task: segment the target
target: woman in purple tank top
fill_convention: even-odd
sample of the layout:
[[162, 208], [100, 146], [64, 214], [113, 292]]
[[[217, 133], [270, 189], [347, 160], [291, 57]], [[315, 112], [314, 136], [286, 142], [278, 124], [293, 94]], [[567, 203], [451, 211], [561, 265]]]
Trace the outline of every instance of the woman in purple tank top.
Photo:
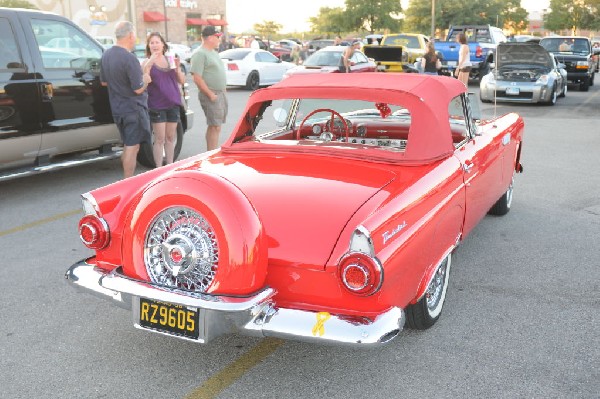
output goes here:
[[153, 149], [153, 156], [157, 167], [163, 166], [163, 152], [166, 164], [173, 163], [174, 154], [181, 101], [181, 86], [185, 80], [184, 74], [181, 70], [179, 57], [167, 56], [168, 46], [159, 32], [153, 32], [147, 36], [146, 51], [147, 58], [142, 64], [142, 68], [150, 66], [151, 83], [147, 86], [149, 112], [154, 134]]

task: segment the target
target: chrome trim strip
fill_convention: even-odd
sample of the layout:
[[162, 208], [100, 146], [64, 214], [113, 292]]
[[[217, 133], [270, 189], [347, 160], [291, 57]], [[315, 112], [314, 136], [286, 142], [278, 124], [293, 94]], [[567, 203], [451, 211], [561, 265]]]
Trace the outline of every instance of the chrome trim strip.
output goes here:
[[100, 161], [118, 158], [121, 156], [122, 150], [118, 150], [109, 154], [105, 154], [90, 156], [78, 159], [72, 159], [67, 161], [49, 164], [50, 165], [25, 167], [14, 170], [10, 170], [5, 173], [0, 173], [0, 182], [18, 178], [47, 172], [60, 169], [77, 166]]

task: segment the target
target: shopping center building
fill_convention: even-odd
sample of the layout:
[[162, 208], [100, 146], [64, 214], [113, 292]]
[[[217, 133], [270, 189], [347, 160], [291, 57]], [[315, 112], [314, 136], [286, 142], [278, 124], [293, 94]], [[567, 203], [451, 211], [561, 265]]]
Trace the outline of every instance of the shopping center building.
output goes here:
[[200, 40], [200, 32], [205, 25], [213, 25], [225, 31], [227, 27], [226, 16], [226, 0], [146, 0], [142, 1], [126, 0], [28, 0], [40, 10], [53, 12], [64, 16], [72, 20], [95, 37], [104, 36], [113, 36], [115, 24], [122, 20], [130, 20], [136, 28], [138, 37], [141, 43], [149, 32], [159, 31], [169, 42], [191, 44]]

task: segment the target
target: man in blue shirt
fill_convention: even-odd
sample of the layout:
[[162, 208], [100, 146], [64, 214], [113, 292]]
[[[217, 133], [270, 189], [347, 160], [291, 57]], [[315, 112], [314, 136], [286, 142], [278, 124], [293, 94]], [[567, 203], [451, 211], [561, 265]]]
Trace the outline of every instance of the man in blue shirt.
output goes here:
[[128, 21], [121, 21], [115, 26], [116, 45], [106, 50], [102, 56], [100, 78], [103, 85], [108, 86], [108, 92], [113, 118], [119, 130], [124, 147], [121, 157], [125, 179], [134, 175], [140, 143], [151, 140], [152, 134], [148, 112], [146, 88], [151, 81], [148, 71], [142, 71], [139, 61], [132, 52], [136, 41], [136, 36], [132, 23]]

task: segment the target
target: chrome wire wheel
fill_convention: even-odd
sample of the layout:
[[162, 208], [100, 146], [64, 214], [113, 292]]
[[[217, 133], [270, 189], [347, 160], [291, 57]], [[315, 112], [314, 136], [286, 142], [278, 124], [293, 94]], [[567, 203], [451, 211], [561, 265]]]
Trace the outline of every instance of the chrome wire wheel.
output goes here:
[[445, 298], [448, 282], [448, 278], [451, 256], [447, 256], [440, 264], [435, 272], [435, 273], [427, 288], [425, 295], [428, 312], [431, 318], [436, 318], [441, 312]]
[[218, 244], [214, 229], [207, 220], [194, 210], [183, 207], [174, 207], [166, 210], [157, 215], [151, 223], [146, 236], [144, 246], [144, 257], [146, 269], [152, 282], [160, 285], [203, 293], [205, 292], [214, 279], [217, 269], [219, 254]]

